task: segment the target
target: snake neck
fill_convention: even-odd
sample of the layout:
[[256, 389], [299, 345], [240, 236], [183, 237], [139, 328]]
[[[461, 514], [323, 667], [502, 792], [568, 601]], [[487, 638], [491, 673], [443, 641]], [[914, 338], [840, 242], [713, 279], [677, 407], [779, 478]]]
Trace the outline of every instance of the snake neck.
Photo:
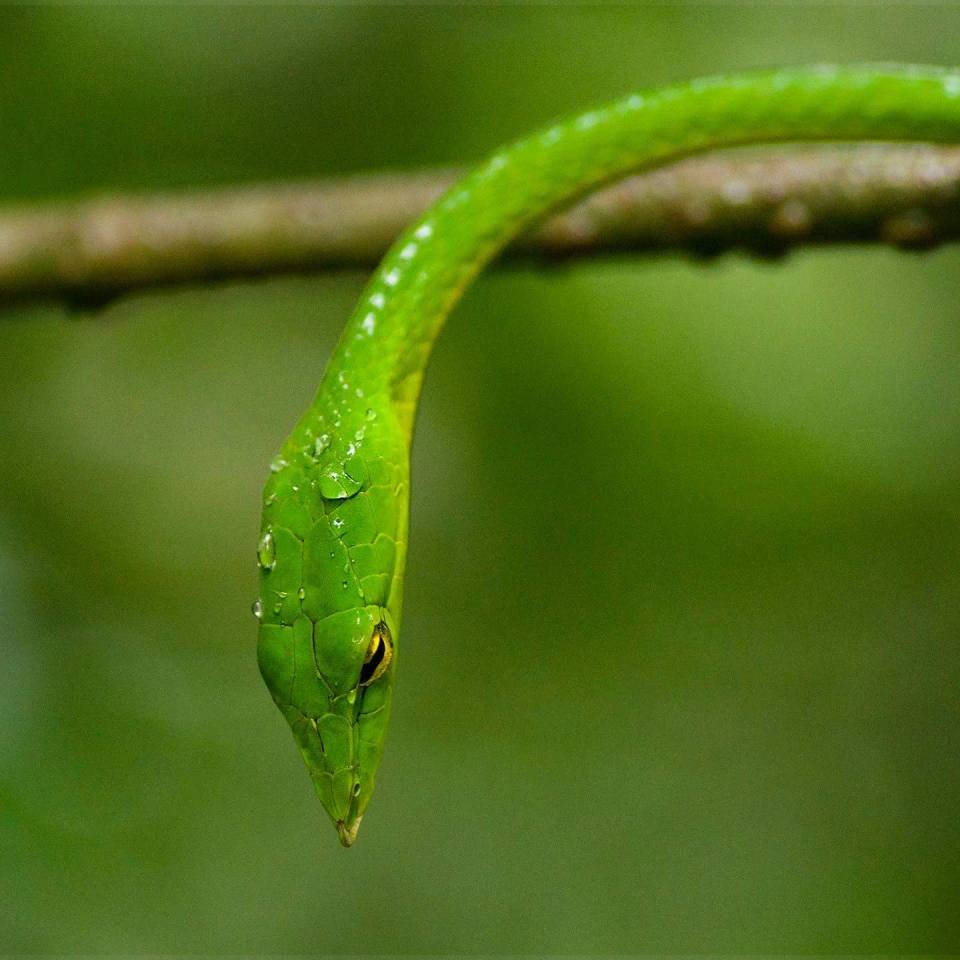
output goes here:
[[805, 140], [922, 140], [953, 143], [960, 139], [960, 75], [937, 68], [817, 67], [709, 79], [638, 94], [566, 121], [500, 150], [445, 195], [396, 242], [369, 283], [340, 340], [318, 396], [338, 390], [337, 378], [350, 377], [356, 388], [389, 404], [409, 439], [424, 372], [431, 349], [445, 319], [473, 277], [514, 237], [546, 214], [611, 180], [704, 150], [747, 144]]

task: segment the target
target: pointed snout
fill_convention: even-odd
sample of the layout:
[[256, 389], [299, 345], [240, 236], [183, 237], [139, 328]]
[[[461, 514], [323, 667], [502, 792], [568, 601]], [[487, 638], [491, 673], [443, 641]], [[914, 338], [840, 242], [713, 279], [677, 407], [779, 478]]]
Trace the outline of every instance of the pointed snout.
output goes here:
[[344, 847], [350, 847], [355, 842], [360, 825], [362, 820], [362, 816], [358, 816], [351, 820], [338, 820], [336, 824], [340, 841]]

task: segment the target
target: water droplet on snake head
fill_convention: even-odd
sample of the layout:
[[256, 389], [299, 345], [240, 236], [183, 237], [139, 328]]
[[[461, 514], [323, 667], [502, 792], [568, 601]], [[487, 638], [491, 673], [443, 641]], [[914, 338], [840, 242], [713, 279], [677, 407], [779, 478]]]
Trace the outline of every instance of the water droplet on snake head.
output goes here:
[[320, 476], [319, 481], [319, 488], [321, 496], [325, 499], [332, 500], [344, 498], [345, 494], [344, 488], [340, 480], [340, 473], [337, 471], [331, 471]]
[[262, 621], [263, 611], [263, 606], [262, 602], [258, 597], [251, 606], [251, 612], [258, 622]]
[[260, 567], [265, 570], [270, 570], [274, 567], [276, 560], [276, 551], [274, 539], [271, 528], [268, 527], [261, 537], [258, 547], [257, 555]]
[[319, 477], [319, 490], [322, 497], [328, 500], [346, 499], [356, 494], [361, 488], [366, 479], [366, 475], [363, 463], [358, 457], [354, 456], [346, 460], [340, 469], [333, 469]]
[[279, 455], [273, 459], [270, 464], [270, 471], [273, 473], [279, 473], [284, 467], [288, 466], [288, 461]]
[[301, 601], [305, 599], [306, 593], [304, 588], [300, 587], [298, 591], [298, 597]]
[[365, 413], [367, 421], [372, 421], [376, 419], [377, 414], [375, 409], [371, 408], [368, 408]]

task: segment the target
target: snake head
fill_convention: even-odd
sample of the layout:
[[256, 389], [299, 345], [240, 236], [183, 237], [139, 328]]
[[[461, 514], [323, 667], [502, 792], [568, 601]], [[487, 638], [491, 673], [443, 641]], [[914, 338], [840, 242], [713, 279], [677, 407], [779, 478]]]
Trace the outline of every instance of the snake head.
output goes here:
[[[316, 465], [305, 457], [288, 456], [268, 482], [259, 555], [261, 573], [260, 596], [254, 610], [259, 620], [258, 659], [260, 670], [277, 706], [286, 717], [320, 799], [346, 847], [353, 843], [372, 793], [388, 724], [396, 662], [398, 590], [394, 591], [398, 562], [399, 517], [395, 483], [367, 482], [337, 499], [317, 495]], [[379, 480], [376, 463], [370, 473]]]
[[312, 779], [317, 794], [338, 831], [342, 844], [351, 846], [373, 791], [389, 714], [395, 646], [387, 612], [375, 606], [348, 611], [315, 624], [307, 617], [298, 617], [292, 625], [261, 623], [257, 657], [264, 680], [289, 724]]

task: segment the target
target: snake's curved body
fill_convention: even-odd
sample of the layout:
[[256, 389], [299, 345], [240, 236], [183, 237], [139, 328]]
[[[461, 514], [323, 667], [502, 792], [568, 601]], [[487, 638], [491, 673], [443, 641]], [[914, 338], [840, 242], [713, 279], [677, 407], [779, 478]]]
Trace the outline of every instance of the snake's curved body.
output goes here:
[[352, 843], [372, 793], [387, 726], [396, 669], [407, 531], [410, 439], [425, 365], [444, 320], [470, 280], [515, 235], [543, 214], [616, 177], [700, 151], [739, 144], [794, 140], [885, 140], [960, 141], [960, 73], [932, 68], [843, 67], [793, 69], [703, 80], [638, 94], [563, 122], [499, 151], [443, 197], [397, 241], [369, 283], [332, 356], [315, 399], [283, 445], [266, 484], [260, 546], [259, 665], [272, 696], [290, 724], [318, 794], [346, 846]]

